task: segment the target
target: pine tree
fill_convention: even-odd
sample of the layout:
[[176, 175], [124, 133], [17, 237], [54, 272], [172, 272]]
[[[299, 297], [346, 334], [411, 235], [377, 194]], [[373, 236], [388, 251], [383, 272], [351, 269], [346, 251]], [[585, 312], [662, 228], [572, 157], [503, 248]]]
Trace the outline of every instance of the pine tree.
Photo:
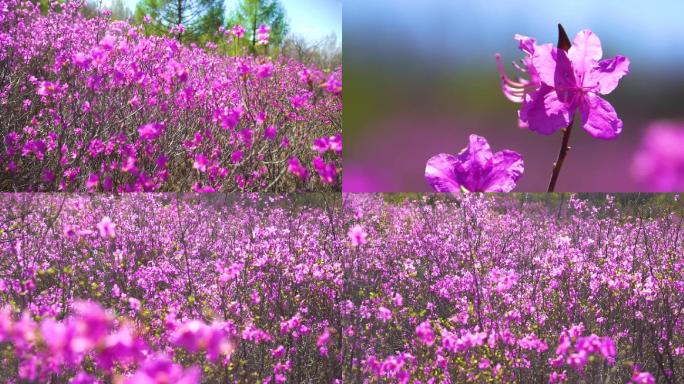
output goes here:
[[267, 25], [271, 28], [269, 43], [272, 46], [280, 46], [288, 32], [288, 26], [284, 9], [278, 0], [241, 0], [237, 8], [233, 13], [229, 21], [229, 26], [240, 24], [246, 29], [247, 33], [245, 41], [251, 53], [256, 52], [257, 40], [257, 32], [260, 25]]
[[[152, 20], [145, 27], [147, 32], [162, 34], [168, 33], [171, 29], [175, 29], [174, 35], [181, 41], [196, 41], [203, 37], [212, 36], [224, 22], [224, 11], [223, 0], [139, 0], [135, 13], [137, 22], [143, 22], [146, 16], [150, 16]], [[183, 24], [183, 30], [179, 31], [176, 27]]]
[[110, 9], [112, 12], [112, 18], [120, 20], [127, 20], [132, 14], [129, 8], [126, 7], [123, 0], [113, 0]]

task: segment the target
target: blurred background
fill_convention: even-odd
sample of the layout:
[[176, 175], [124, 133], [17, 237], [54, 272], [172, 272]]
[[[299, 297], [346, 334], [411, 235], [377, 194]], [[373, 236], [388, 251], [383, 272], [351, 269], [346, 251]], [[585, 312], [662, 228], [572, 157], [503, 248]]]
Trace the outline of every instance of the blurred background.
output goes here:
[[345, 145], [343, 190], [352, 192], [373, 191], [397, 191], [414, 192], [431, 190], [423, 178], [426, 159], [441, 152], [456, 154], [467, 145], [468, 134], [475, 133], [487, 138], [493, 150], [511, 149], [521, 153], [525, 161], [525, 174], [518, 184], [517, 191], [546, 191], [552, 168], [560, 146], [562, 132], [545, 136], [517, 127], [517, 104], [508, 101], [501, 92], [495, 54], [501, 53], [509, 78], [517, 74], [510, 63], [523, 57], [512, 37], [517, 33], [536, 38], [539, 44], [557, 41], [557, 23], [562, 23], [571, 39], [584, 27], [593, 30], [601, 40], [605, 59], [620, 54], [631, 59], [630, 74], [622, 79], [617, 89], [605, 97], [614, 107], [624, 123], [623, 133], [614, 141], [593, 139], [576, 123], [570, 142], [572, 149], [567, 156], [556, 190], [561, 191], [602, 192], [647, 190], [632, 177], [631, 165], [647, 125], [657, 119], [684, 119], [684, 1], [603, 1], [575, 0], [562, 2], [489, 0], [484, 1], [434, 0], [345, 0], [343, 12], [344, 28], [343, 35], [345, 99], [344, 124]]

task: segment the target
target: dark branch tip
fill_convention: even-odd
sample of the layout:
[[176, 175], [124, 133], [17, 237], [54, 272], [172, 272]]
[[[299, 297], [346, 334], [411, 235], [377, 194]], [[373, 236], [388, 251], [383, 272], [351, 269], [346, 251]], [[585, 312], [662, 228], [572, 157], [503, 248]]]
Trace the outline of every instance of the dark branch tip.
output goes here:
[[567, 52], [570, 48], [571, 47], [571, 43], [569, 39], [567, 34], [561, 24], [559, 22], [558, 27], [558, 42], [557, 47]]

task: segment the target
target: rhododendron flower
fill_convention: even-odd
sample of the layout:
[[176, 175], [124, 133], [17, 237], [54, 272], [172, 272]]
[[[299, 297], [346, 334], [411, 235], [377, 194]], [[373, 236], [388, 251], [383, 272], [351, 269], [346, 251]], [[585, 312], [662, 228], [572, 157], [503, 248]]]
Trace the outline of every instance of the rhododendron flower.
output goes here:
[[266, 25], [262, 24], [263, 25], [260, 25], [257, 31], [257, 45], [267, 45], [269, 44], [270, 32], [270, 27]]
[[631, 382], [635, 384], [655, 384], [656, 382], [655, 378], [649, 373], [647, 372], [635, 372], [631, 379]]
[[353, 246], [357, 246], [361, 245], [366, 244], [367, 240], [367, 233], [361, 225], [357, 224], [350, 228], [348, 232], [348, 236], [350, 239]]
[[330, 162], [326, 163], [322, 158], [317, 156], [312, 161], [314, 168], [320, 176], [321, 180], [325, 183], [331, 184], [335, 182], [337, 174], [337, 170], [334, 162]]
[[76, 53], [73, 57], [73, 61], [74, 65], [82, 69], [88, 69], [92, 60], [92, 58], [85, 54], [81, 53]]
[[203, 154], [199, 154], [195, 156], [195, 159], [193, 164], [193, 168], [197, 169], [198, 171], [203, 173], [207, 171], [207, 167], [210, 163], [209, 159], [205, 156]]
[[143, 366], [124, 382], [124, 384], [169, 384], [173, 383], [178, 384], [199, 384], [201, 380], [201, 372], [200, 368], [194, 366], [190, 368], [186, 369], [179, 365], [164, 357], [157, 357], [147, 362]]
[[195, 352], [199, 350], [204, 346], [206, 346], [206, 339], [208, 334], [206, 325], [201, 321], [195, 319], [184, 324], [174, 332], [170, 339], [171, 342], [176, 345], [184, 348], [191, 352]]
[[49, 96], [59, 91], [59, 85], [51, 82], [49, 81], [40, 81], [36, 89], [36, 94], [42, 96]]
[[649, 125], [642, 140], [641, 145], [634, 158], [632, 165], [632, 173], [634, 177], [651, 191], [665, 192], [684, 191], [684, 122], [666, 121], [657, 121]]
[[257, 77], [260, 78], [267, 78], [272, 76], [274, 70], [274, 66], [272, 62], [268, 62], [261, 65], [257, 68]]
[[313, 143], [312, 149], [316, 151], [321, 155], [331, 150], [340, 155], [342, 151], [342, 138], [340, 134], [328, 137], [316, 138]]
[[101, 220], [97, 225], [97, 229], [98, 229], [101, 237], [106, 238], [115, 238], [115, 228], [116, 226], [111, 220], [108, 216], [104, 216]]
[[522, 62], [524, 67], [517, 67], [530, 75], [530, 80], [513, 81], [505, 75], [499, 54], [497, 60], [502, 78], [502, 88], [505, 95], [511, 100], [523, 104], [518, 113], [520, 126], [542, 134], [551, 134], [570, 125], [576, 111], [579, 110], [582, 126], [592, 137], [603, 139], [613, 139], [621, 132], [623, 124], [611, 104], [599, 96], [608, 94], [616, 88], [620, 79], [629, 72], [629, 60], [623, 56], [602, 60], [602, 48], [598, 37], [591, 31], [586, 29], [579, 32], [567, 51], [552, 44], [537, 45], [535, 39], [517, 34], [514, 38], [519, 41], [519, 47], [526, 55]]
[[231, 28], [230, 32], [233, 36], [237, 38], [241, 38], [244, 37], [246, 31], [245, 28], [238, 24], [236, 24]]
[[323, 356], [327, 356], [328, 354], [327, 344], [329, 343], [331, 334], [329, 328], [325, 328], [323, 332], [317, 339], [316, 346], [318, 347], [320, 355]]
[[297, 157], [293, 157], [288, 160], [288, 171], [293, 174], [304, 180], [308, 179], [308, 172], [306, 168], [301, 163]]
[[272, 358], [277, 359], [278, 359], [282, 358], [285, 354], [285, 347], [281, 345], [280, 344], [277, 348], [273, 349], [270, 350]]
[[105, 37], [100, 41], [98, 45], [103, 49], [106, 51], [111, 51], [114, 47], [116, 43], [116, 37], [115, 37], [111, 35], [105, 35]]
[[231, 156], [231, 162], [235, 164], [239, 163], [242, 161], [243, 157], [243, 152], [241, 151], [234, 151]]
[[275, 126], [271, 125], [264, 130], [264, 138], [267, 139], [274, 139], [277, 135], [277, 129]]
[[129, 298], [128, 300], [130, 308], [136, 312], [140, 310], [141, 304], [139, 300], [135, 298]]
[[336, 95], [340, 95], [342, 92], [342, 81], [336, 76], [338, 75], [333, 74], [325, 81], [323, 85], [324, 89], [328, 92]]
[[392, 314], [391, 310], [385, 307], [381, 306], [378, 309], [377, 314], [378, 318], [384, 322], [386, 322], [390, 320], [392, 316]]
[[86, 182], [86, 188], [87, 188], [89, 192], [94, 192], [97, 187], [99, 183], [99, 175], [96, 173], [91, 173], [88, 178]]
[[501, 151], [493, 154], [486, 139], [473, 134], [469, 140], [469, 146], [462, 150], [458, 155], [440, 154], [429, 159], [426, 165], [425, 178], [428, 184], [437, 192], [459, 193], [463, 189], [472, 192], [509, 192], [514, 188], [524, 171], [524, 166], [522, 156], [516, 152], [509, 150]]
[[151, 124], [146, 124], [137, 129], [141, 139], [144, 140], [150, 141], [154, 140], [160, 136], [162, 132], [164, 125], [159, 123], [149, 123]]
[[415, 332], [420, 342], [426, 345], [431, 346], [435, 343], [435, 335], [433, 331], [429, 321], [426, 320], [419, 324], [416, 328]]

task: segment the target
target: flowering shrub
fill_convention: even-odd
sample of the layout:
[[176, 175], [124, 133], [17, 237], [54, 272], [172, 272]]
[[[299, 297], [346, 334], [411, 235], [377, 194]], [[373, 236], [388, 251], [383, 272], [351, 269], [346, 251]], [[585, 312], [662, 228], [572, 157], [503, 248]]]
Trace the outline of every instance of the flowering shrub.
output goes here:
[[683, 206], [663, 194], [663, 206], [630, 207], [609, 198], [584, 200], [574, 196], [553, 206], [518, 196], [464, 195], [458, 201], [432, 196], [395, 205], [376, 195], [312, 195], [305, 198], [240, 195], [126, 195], [122, 197], [12, 194], [0, 197], [0, 363], [0, 381], [44, 382], [46, 377], [63, 382], [153, 382], [163, 374], [178, 380], [212, 382], [579, 382], [638, 383], [673, 382], [684, 374], [684, 323], [681, 319], [684, 293], [684, 262], [681, 251]]
[[[88, 20], [79, 14], [80, 2], [54, 3], [47, 15], [41, 15], [37, 5], [27, 1], [6, 0], [0, 8], [0, 131], [3, 141], [0, 157], [0, 187], [5, 190], [124, 191], [274, 191], [339, 190], [342, 139], [341, 132], [342, 89], [341, 70], [323, 71], [287, 59], [262, 56], [229, 57], [218, 53], [212, 43], [205, 47], [185, 46], [170, 38], [144, 35], [142, 27], [110, 20], [105, 14]], [[295, 159], [310, 177], [290, 172], [288, 164]], [[269, 26], [261, 26], [259, 37], [261, 44], [268, 44]]]
[[513, 196], [498, 197], [469, 194], [456, 201], [424, 196], [424, 201], [389, 204], [377, 197], [360, 195], [346, 196], [351, 222], [365, 229], [367, 242], [355, 248], [354, 261], [359, 272], [353, 275], [355, 294], [346, 301], [349, 343], [363, 345], [364, 354], [357, 359], [362, 372], [378, 382], [554, 382], [673, 382], [684, 374], [684, 324], [681, 319], [684, 260], [681, 255], [683, 208], [680, 202], [675, 211], [628, 210], [609, 197], [591, 203], [574, 197], [551, 208]]

